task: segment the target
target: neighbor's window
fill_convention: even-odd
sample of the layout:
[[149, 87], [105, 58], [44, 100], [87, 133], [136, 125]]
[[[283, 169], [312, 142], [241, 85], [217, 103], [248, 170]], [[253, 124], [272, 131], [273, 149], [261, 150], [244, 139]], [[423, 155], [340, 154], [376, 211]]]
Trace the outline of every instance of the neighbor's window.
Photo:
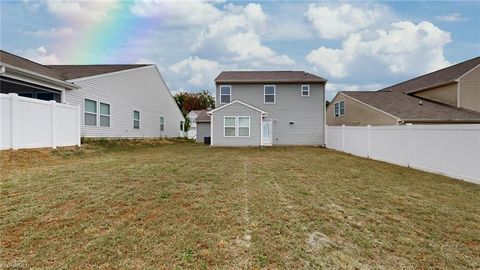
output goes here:
[[86, 99], [85, 98], [84, 105], [84, 124], [86, 125], [93, 126], [97, 126], [97, 102], [92, 100]]
[[164, 131], [165, 129], [165, 121], [164, 117], [160, 117], [160, 131]]
[[139, 129], [140, 127], [140, 112], [138, 111], [134, 111], [134, 116], [133, 125], [134, 129]]
[[334, 115], [335, 117], [344, 116], [345, 112], [344, 101], [341, 101], [334, 104]]
[[274, 104], [275, 102], [276, 96], [276, 92], [275, 85], [265, 85], [264, 88], [264, 103], [267, 104]]
[[233, 117], [228, 116], [224, 117], [224, 136], [227, 137], [232, 137], [236, 136], [236, 117]]
[[227, 85], [223, 85], [221, 86], [220, 87], [220, 103], [222, 104], [226, 104], [230, 102], [231, 100], [231, 86]]
[[184, 121], [180, 121], [180, 131], [184, 131]]
[[242, 136], [249, 137], [250, 135], [250, 117], [246, 116], [242, 116], [238, 117], [238, 136]]
[[110, 127], [110, 105], [105, 103], [100, 103], [100, 126], [106, 127]]
[[310, 96], [310, 85], [302, 85], [301, 88], [301, 96]]

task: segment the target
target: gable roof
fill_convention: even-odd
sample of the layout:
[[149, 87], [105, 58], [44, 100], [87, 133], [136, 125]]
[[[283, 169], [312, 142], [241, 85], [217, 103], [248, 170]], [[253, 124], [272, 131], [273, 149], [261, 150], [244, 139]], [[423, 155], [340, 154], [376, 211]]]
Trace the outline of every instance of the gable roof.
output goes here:
[[301, 71], [223, 71], [216, 77], [215, 81], [217, 84], [222, 83], [323, 83], [327, 81], [327, 80], [316, 75], [307, 72]]
[[480, 122], [480, 113], [478, 112], [437, 103], [427, 100], [397, 92], [381, 91], [374, 92], [370, 91], [342, 91], [341, 94], [351, 97], [359, 101], [367, 104], [402, 120], [411, 120], [424, 121], [428, 120], [435, 121], [476, 121]]
[[100, 65], [48, 65], [47, 67], [51, 68], [57, 71], [62, 73], [63, 78], [67, 80], [98, 75], [121, 71], [125, 70], [138, 68], [147, 66], [151, 66], [151, 64], [102, 64]]
[[2, 50], [0, 50], [0, 62], [16, 67], [27, 70], [33, 72], [59, 80], [65, 80], [61, 72], [50, 67], [40, 64], [19, 56], [10, 53]]
[[463, 75], [471, 70], [480, 64], [480, 56], [448, 67], [411, 79], [385, 88], [378, 91], [392, 91], [402, 93], [412, 93], [452, 83]]
[[193, 112], [197, 115], [196, 122], [210, 122], [210, 115], [208, 115], [209, 110], [195, 110], [191, 111]]
[[215, 112], [222, 109], [237, 103], [255, 110], [259, 111], [261, 114], [266, 115], [267, 113], [267, 112], [260, 109], [252, 105], [251, 105], [239, 100], [235, 100], [231, 102], [207, 112], [210, 115]]

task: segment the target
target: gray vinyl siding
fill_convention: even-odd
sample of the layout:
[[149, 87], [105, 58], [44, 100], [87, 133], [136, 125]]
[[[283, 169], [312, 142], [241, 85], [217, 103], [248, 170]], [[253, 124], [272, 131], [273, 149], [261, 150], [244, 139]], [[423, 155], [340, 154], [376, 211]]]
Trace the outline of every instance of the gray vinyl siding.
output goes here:
[[[324, 84], [310, 84], [310, 96], [301, 96], [301, 84], [280, 84], [268, 83], [276, 86], [276, 104], [264, 104], [264, 84], [231, 84], [231, 101], [239, 100], [259, 108], [267, 112], [269, 114], [263, 119], [268, 120], [272, 120], [272, 140], [274, 145], [324, 145], [324, 111], [325, 105], [324, 88]], [[217, 85], [216, 95], [217, 107], [223, 105], [218, 103], [220, 99], [219, 92], [220, 85]], [[295, 123], [292, 125], [288, 124], [291, 120]]]
[[196, 125], [197, 130], [195, 131], [197, 132], [196, 137], [196, 141], [200, 143], [204, 143], [204, 137], [210, 137], [211, 133], [211, 127], [210, 123], [202, 122], [197, 122]]
[[[226, 107], [213, 113], [211, 119], [211, 123], [213, 126], [213, 132], [211, 140], [211, 144], [214, 146], [259, 146], [261, 143], [261, 113], [257, 110], [248, 107], [241, 104], [236, 103]], [[224, 116], [250, 116], [250, 137], [224, 137]]]
[[[147, 137], [180, 137], [180, 121], [185, 121], [163, 80], [157, 70], [153, 65], [145, 68], [135, 69], [117, 73], [105, 74], [107, 75], [74, 80], [76, 84], [81, 86], [79, 90], [66, 91], [65, 100], [68, 103], [80, 106], [81, 110], [81, 133], [82, 137], [132, 138]], [[88, 99], [100, 102], [110, 104], [110, 127], [90, 126], [84, 125], [84, 99]], [[133, 110], [140, 111], [140, 129], [133, 129]], [[160, 116], [165, 117], [165, 132], [160, 132]]]

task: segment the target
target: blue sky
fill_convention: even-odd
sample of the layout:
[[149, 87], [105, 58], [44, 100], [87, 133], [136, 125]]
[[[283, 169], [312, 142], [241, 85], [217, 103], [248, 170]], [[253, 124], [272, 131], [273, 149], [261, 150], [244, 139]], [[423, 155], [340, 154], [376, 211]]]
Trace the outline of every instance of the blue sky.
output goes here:
[[172, 91], [184, 90], [195, 91], [214, 88], [213, 80], [221, 70], [306, 70], [328, 79], [327, 97], [331, 98], [338, 90], [373, 90], [480, 55], [480, 1], [406, 2], [332, 2], [276, 1], [272, 2], [238, 1], [159, 1], [155, 0], [135, 1], [25, 1], [1, 1], [1, 49], [47, 64], [144, 63], [156, 63]]

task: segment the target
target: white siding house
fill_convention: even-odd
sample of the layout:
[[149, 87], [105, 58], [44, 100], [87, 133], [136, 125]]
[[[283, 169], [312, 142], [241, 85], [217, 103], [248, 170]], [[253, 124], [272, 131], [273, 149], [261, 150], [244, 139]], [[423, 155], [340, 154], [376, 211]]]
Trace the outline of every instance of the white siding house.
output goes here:
[[183, 127], [184, 118], [156, 67], [150, 64], [149, 66], [142, 67], [104, 74], [68, 80], [82, 87], [78, 90], [66, 92], [65, 101], [71, 104], [82, 107], [81, 122], [81, 133], [83, 137], [135, 138], [142, 137], [176, 137], [183, 136]]

